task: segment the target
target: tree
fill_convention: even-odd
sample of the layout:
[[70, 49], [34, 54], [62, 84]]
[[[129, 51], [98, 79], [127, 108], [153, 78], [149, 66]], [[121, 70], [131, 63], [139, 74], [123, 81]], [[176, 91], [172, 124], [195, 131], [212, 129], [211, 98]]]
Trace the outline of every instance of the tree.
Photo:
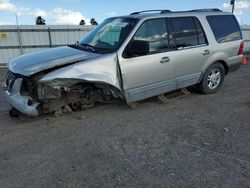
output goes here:
[[91, 25], [98, 25], [98, 22], [93, 18], [92, 17], [90, 21]]
[[79, 24], [80, 25], [85, 25], [85, 23], [86, 25], [85, 20], [82, 19]]
[[36, 19], [36, 25], [46, 25], [45, 21], [46, 20], [41, 17], [43, 16], [38, 16]]

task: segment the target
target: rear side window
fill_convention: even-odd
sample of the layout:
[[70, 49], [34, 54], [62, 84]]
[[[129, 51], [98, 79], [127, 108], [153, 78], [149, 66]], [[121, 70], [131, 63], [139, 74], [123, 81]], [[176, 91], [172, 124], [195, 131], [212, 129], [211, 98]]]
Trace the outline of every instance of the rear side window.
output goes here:
[[177, 48], [193, 47], [194, 46], [200, 45], [207, 44], [205, 34], [203, 30], [199, 21], [194, 17], [179, 17], [175, 18], [171, 18], [173, 28], [174, 32], [174, 37], [176, 41], [176, 44]]
[[240, 28], [238, 23], [236, 19], [233, 15], [218, 15], [214, 16], [207, 16], [208, 23], [209, 23], [211, 28], [218, 43], [220, 43], [238, 40], [242, 39], [242, 36]]

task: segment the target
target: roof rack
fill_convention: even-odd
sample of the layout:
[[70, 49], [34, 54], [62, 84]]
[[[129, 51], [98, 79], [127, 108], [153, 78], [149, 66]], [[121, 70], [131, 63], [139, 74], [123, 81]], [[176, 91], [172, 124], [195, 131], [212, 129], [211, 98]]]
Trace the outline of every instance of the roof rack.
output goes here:
[[149, 10], [134, 12], [129, 15], [134, 15], [143, 13], [152, 12], [160, 12], [161, 14], [168, 13], [174, 13], [189, 12], [224, 12], [220, 9], [216, 8], [213, 8], [209, 9], [198, 9], [183, 11], [179, 11], [163, 10]]
[[145, 11], [140, 11], [131, 13], [130, 15], [134, 15], [143, 13], [152, 12], [160, 12], [161, 14], [165, 13], [169, 13], [172, 11], [168, 10], [143, 10]]
[[216, 8], [211, 8], [213, 9], [198, 9], [190, 10], [190, 12], [224, 12], [220, 9]]

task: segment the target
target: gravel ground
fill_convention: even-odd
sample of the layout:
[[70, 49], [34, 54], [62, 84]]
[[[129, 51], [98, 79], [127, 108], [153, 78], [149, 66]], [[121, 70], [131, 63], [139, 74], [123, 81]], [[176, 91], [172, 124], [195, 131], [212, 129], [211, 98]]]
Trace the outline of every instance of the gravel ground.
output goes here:
[[[202, 95], [193, 91], [191, 95], [170, 100], [168, 104], [162, 104], [155, 98], [140, 102], [136, 109], [132, 110], [126, 104], [99, 105], [89, 110], [71, 113], [60, 117], [54, 117], [47, 115], [35, 118], [22, 117], [18, 119], [11, 119], [8, 114], [9, 107], [0, 91], [0, 187], [7, 188], [23, 187], [27, 188], [42, 187], [142, 187], [225, 187], [250, 187], [250, 65], [245, 65], [237, 72], [226, 77], [224, 86], [217, 94], [209, 95]], [[0, 71], [1, 82], [2, 82], [5, 69]]]

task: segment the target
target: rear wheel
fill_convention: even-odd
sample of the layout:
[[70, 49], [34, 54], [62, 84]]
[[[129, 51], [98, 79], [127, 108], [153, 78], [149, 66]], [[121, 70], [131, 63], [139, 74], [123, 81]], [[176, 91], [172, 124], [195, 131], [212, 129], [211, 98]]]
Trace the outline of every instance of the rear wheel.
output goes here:
[[207, 69], [201, 81], [198, 86], [198, 87], [200, 91], [201, 92], [205, 94], [215, 93], [219, 90], [223, 83], [225, 74], [225, 70], [222, 64], [220, 63], [215, 63]]

